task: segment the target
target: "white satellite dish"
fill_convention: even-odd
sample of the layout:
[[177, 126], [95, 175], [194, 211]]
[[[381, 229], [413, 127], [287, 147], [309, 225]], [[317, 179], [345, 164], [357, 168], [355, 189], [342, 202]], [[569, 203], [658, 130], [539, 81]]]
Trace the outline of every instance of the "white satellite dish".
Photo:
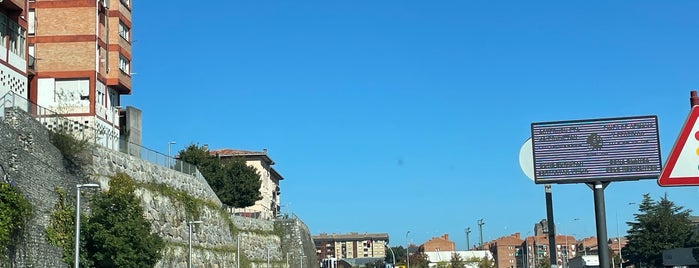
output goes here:
[[519, 163], [522, 170], [527, 177], [533, 181], [534, 181], [534, 171], [533, 154], [532, 141], [529, 137], [522, 146], [519, 153]]

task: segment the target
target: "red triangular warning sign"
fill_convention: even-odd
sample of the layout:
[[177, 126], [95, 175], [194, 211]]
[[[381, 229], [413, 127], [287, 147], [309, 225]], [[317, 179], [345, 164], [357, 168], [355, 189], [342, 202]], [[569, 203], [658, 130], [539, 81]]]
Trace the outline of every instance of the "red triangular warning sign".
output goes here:
[[659, 186], [694, 186], [699, 185], [699, 124], [696, 123], [699, 116], [699, 106], [693, 106], [682, 129], [679, 134], [677, 139], [662, 171], [658, 180]]

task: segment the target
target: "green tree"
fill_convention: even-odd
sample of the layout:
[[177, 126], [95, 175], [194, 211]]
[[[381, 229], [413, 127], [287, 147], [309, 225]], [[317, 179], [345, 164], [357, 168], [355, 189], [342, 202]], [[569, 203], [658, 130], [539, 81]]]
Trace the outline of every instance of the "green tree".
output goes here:
[[196, 165], [212, 189], [223, 203], [229, 206], [240, 208], [247, 207], [255, 204], [255, 202], [262, 199], [260, 191], [261, 183], [260, 176], [255, 168], [247, 165], [243, 158], [236, 157], [223, 161], [216, 155], [212, 155], [206, 147], [202, 147], [192, 144], [179, 152], [179, 156], [182, 161]]
[[429, 261], [426, 254], [419, 252], [411, 252], [410, 257], [410, 267], [415, 268], [428, 268], [429, 264]]
[[397, 263], [393, 265], [396, 266], [399, 264], [405, 264], [406, 262], [406, 249], [401, 246], [397, 246], [399, 247], [391, 247], [392, 251], [388, 249], [386, 256], [384, 260], [387, 263], [391, 263], [393, 262], [393, 258], [392, 253], [395, 254], [395, 259]]
[[19, 191], [19, 190], [8, 183], [0, 181], [0, 250], [2, 250], [4, 254], [0, 255], [0, 260], [11, 255], [19, 241], [27, 223], [31, 217], [32, 209], [31, 205], [23, 195]]
[[623, 249], [625, 259], [632, 263], [637, 267], [662, 267], [662, 251], [667, 249], [687, 247], [696, 247], [699, 243], [699, 239], [693, 227], [689, 218], [691, 211], [676, 205], [668, 199], [666, 195], [657, 202], [652, 199], [649, 194], [644, 194], [643, 199], [639, 206], [639, 213], [634, 215], [635, 222], [626, 222], [631, 227], [627, 237], [628, 241], [626, 245]]
[[260, 192], [261, 184], [260, 176], [255, 168], [247, 165], [244, 159], [240, 157], [235, 157], [224, 161], [224, 166], [225, 174], [224, 178], [226, 187], [221, 191], [224, 195], [224, 199], [228, 201], [229, 205], [239, 208], [247, 207], [254, 205], [256, 201], [261, 200], [262, 196]]
[[161, 251], [164, 247], [164, 243], [161, 237], [151, 232], [151, 224], [144, 218], [143, 209], [134, 193], [135, 183], [131, 178], [121, 172], [109, 180], [109, 191], [95, 194], [91, 201], [92, 214], [85, 224], [85, 253], [87, 261], [81, 265], [89, 267], [153, 267], [161, 257]]
[[[495, 264], [493, 260], [488, 258], [489, 257], [484, 257], [480, 258], [476, 257], [472, 257], [464, 261], [466, 264], [469, 263], [477, 263], [477, 266], [480, 268], [495, 268]], [[550, 267], [545, 267], [548, 268]]]
[[460, 255], [461, 254], [455, 253], [453, 253], [451, 257], [450, 263], [452, 268], [465, 268], [466, 266], [465, 262]]

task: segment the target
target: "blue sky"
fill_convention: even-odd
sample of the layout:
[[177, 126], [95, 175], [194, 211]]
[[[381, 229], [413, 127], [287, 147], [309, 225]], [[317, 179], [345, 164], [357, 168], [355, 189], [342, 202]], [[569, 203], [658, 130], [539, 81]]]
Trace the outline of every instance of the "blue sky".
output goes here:
[[[134, 106], [143, 110], [143, 141], [145, 146], [166, 153], [168, 141], [176, 141], [173, 151], [193, 143], [208, 144], [210, 148], [267, 149], [282, 176], [282, 202], [308, 225], [312, 233], [388, 232], [392, 245], [418, 244], [446, 232], [461, 250], [466, 246], [464, 228], [471, 227], [471, 246], [479, 242], [477, 220], [484, 219], [483, 236], [484, 241], [517, 232], [525, 235], [546, 215], [543, 185], [536, 185], [522, 173], [518, 161], [519, 148], [530, 135], [530, 123], [535, 122], [645, 115], [658, 115], [662, 153], [664, 162], [689, 111], [689, 91], [699, 87], [697, 1], [613, 1], [321, 1], [226, 1], [201, 4], [176, 0], [171, 2], [143, 1], [134, 2], [133, 35], [133, 95], [122, 98], [122, 106]], [[611, 183], [605, 191], [609, 236], [616, 236], [617, 218], [622, 234], [636, 209], [644, 192], [657, 199], [666, 194], [679, 205], [699, 212], [699, 191], [697, 187], [660, 188], [654, 180]], [[563, 232], [580, 238], [595, 235], [593, 192], [584, 184], [553, 185], [555, 220]]]

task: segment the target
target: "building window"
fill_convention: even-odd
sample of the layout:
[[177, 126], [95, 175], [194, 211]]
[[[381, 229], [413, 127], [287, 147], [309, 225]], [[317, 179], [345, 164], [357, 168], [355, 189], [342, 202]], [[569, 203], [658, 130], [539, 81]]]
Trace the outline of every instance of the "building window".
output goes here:
[[6, 16], [2, 14], [0, 14], [0, 46], [5, 47], [7, 47], [6, 38], [8, 34], [7, 25], [8, 20]]
[[9, 25], [10, 25], [9, 33], [10, 39], [10, 52], [19, 56], [22, 58], [26, 58], [25, 56], [26, 42], [26, 30], [18, 24], [14, 22], [10, 21]]
[[121, 2], [125, 7], [130, 8], [130, 0], [121, 0]]
[[28, 34], [32, 34], [31, 35], [35, 34], [35, 10], [29, 10], [28, 13]]
[[127, 59], [122, 55], [120, 55], [119, 58], [119, 69], [124, 73], [128, 75], [130, 75], [130, 61]]
[[128, 42], [129, 40], [130, 42], [130, 29], [121, 21], [119, 21], [119, 25], [118, 28], [119, 34], [122, 38]]

